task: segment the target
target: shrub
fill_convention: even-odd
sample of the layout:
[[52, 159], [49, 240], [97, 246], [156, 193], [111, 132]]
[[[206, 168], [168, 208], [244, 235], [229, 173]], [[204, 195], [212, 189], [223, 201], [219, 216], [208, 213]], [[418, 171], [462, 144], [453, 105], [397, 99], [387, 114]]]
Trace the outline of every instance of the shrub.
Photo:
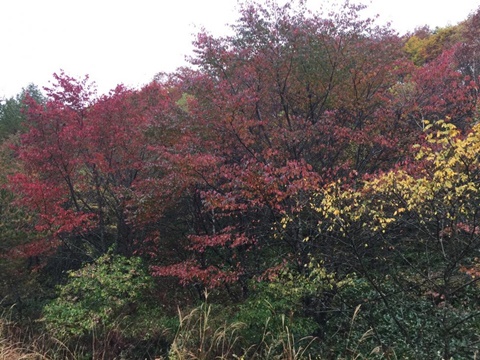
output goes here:
[[128, 258], [108, 253], [77, 271], [70, 271], [68, 283], [58, 287], [58, 297], [44, 307], [44, 319], [48, 332], [61, 340], [76, 346], [95, 347], [95, 351], [120, 353], [130, 351], [138, 345], [144, 348], [155, 346], [154, 342], [161, 342], [164, 347], [166, 326], [162, 313], [158, 304], [153, 304], [149, 295], [154, 287], [153, 279], [149, 274], [141, 259], [137, 257]]

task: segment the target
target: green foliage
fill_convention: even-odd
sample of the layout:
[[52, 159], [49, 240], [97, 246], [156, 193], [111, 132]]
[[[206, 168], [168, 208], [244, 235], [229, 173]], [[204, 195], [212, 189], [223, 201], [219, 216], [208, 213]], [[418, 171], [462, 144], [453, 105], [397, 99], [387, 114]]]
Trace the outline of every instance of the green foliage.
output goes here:
[[142, 260], [137, 257], [127, 258], [110, 252], [78, 270], [69, 272], [68, 282], [58, 287], [58, 296], [44, 307], [44, 322], [48, 335], [63, 341], [73, 352], [76, 347], [82, 347], [82, 352], [94, 358], [102, 356], [106, 358], [124, 357], [129, 358], [150, 358], [145, 354], [158, 354], [165, 351], [168, 339], [172, 339], [168, 332], [177, 326], [178, 320], [165, 315], [162, 306], [155, 297], [154, 282]]
[[93, 263], [88, 265], [77, 271], [70, 271], [68, 282], [58, 288], [59, 292], [58, 297], [45, 307], [45, 319], [47, 328], [61, 338], [67, 338], [87, 334], [95, 330], [104, 328], [108, 331], [118, 325], [127, 326], [132, 318], [138, 311], [143, 298], [153, 286], [152, 278], [148, 275], [140, 258], [128, 258], [106, 254]]
[[[377, 275], [371, 282], [361, 278], [355, 280], [353, 286], [345, 287], [338, 295], [339, 302], [347, 309], [342, 317], [336, 317], [327, 323], [327, 335], [322, 345], [322, 353], [326, 356], [340, 356], [346, 358], [357, 356], [359, 358], [386, 358], [394, 356], [399, 359], [423, 359], [440, 358], [447, 347], [450, 353], [455, 353], [455, 359], [467, 359], [472, 357], [476, 350], [475, 344], [479, 323], [474, 299], [479, 296], [469, 289], [457, 298], [458, 305], [448, 304], [436, 294], [418, 289], [405, 290], [405, 284], [390, 275], [383, 276]], [[404, 277], [408, 278], [412, 275], [404, 273]]]
[[7, 100], [1, 105], [0, 110], [0, 132], [1, 138], [5, 138], [9, 135], [18, 132], [24, 119], [23, 115], [21, 111], [22, 105], [17, 99], [12, 98]]
[[331, 289], [334, 281], [332, 275], [327, 273], [323, 267], [312, 264], [307, 271], [309, 275], [301, 274], [296, 271], [288, 269], [283, 270], [271, 281], [264, 280], [257, 282], [252, 282], [252, 293], [247, 300], [238, 307], [235, 319], [247, 325], [242, 331], [242, 336], [247, 344], [260, 344], [266, 333], [271, 334], [281, 334], [286, 327], [294, 337], [299, 338], [314, 334], [318, 328], [318, 324], [306, 314], [304, 301], [307, 297], [314, 296], [321, 297], [324, 290]]
[[13, 134], [23, 131], [23, 123], [25, 119], [23, 111], [25, 109], [24, 100], [27, 95], [33, 98], [38, 103], [44, 102], [44, 98], [39, 89], [34, 84], [30, 84], [27, 88], [25, 88], [15, 97], [5, 100], [5, 102], [0, 105], [0, 139], [4, 139]]

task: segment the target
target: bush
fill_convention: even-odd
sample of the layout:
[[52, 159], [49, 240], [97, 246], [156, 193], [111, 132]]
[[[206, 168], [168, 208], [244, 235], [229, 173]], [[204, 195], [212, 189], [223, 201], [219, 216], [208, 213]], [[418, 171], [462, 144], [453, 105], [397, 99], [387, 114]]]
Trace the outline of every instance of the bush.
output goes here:
[[58, 297], [44, 307], [44, 319], [48, 332], [66, 343], [84, 347], [95, 346], [96, 350], [105, 353], [124, 353], [140, 346], [144, 352], [151, 348], [160, 346], [164, 347], [166, 326], [165, 319], [157, 304], [152, 304], [150, 294], [154, 287], [153, 279], [149, 274], [141, 259], [136, 257], [128, 258], [117, 255], [107, 254], [77, 271], [70, 271], [69, 276], [69, 281], [64, 285], [58, 287]]

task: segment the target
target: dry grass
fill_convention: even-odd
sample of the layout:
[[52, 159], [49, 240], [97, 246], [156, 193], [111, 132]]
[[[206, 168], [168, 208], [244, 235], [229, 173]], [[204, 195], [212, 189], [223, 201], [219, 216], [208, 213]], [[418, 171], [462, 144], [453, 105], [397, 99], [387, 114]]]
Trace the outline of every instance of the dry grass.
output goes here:
[[168, 359], [183, 360], [233, 359], [239, 357], [234, 353], [235, 345], [239, 339], [238, 332], [244, 325], [240, 323], [227, 324], [226, 322], [220, 325], [216, 324], [212, 321], [212, 307], [207, 303], [208, 295], [209, 294], [205, 293], [205, 302], [185, 315], [179, 310], [179, 326], [171, 346]]
[[[35, 336], [30, 333], [11, 320], [5, 312], [0, 317], [0, 360], [53, 360], [60, 359], [55, 355], [68, 353], [67, 347], [51, 338], [47, 334], [42, 336]], [[75, 357], [65, 356], [62, 355], [62, 359], [70, 358], [75, 360]]]
[[0, 327], [0, 333], [2, 337], [0, 340], [0, 360], [50, 360], [39, 352], [28, 350], [21, 342], [16, 342], [12, 339], [5, 337], [6, 333], [6, 327], [5, 323], [1, 320]]
[[[205, 302], [185, 315], [179, 309], [179, 316], [180, 324], [171, 346], [168, 358], [170, 360], [207, 360], [212, 359], [225, 360], [230, 359], [289, 360], [312, 359], [308, 354], [309, 347], [318, 339], [314, 337], [307, 337], [297, 341], [286, 324], [284, 317], [282, 329], [277, 335], [266, 330], [264, 331], [261, 343], [253, 345], [248, 348], [240, 348], [239, 344], [241, 340], [240, 333], [245, 324], [239, 322], [233, 323], [224, 322], [220, 324], [214, 321], [216, 316], [212, 316], [212, 308], [207, 302], [208, 294], [205, 294]], [[267, 322], [265, 329], [269, 328]]]
[[249, 358], [271, 360], [289, 360], [312, 359], [308, 352], [313, 343], [318, 340], [316, 337], [310, 336], [302, 338], [297, 341], [287, 325], [286, 324], [285, 318], [282, 314], [282, 325], [281, 329], [278, 333], [264, 332], [260, 346], [257, 349], [254, 353], [249, 355]]

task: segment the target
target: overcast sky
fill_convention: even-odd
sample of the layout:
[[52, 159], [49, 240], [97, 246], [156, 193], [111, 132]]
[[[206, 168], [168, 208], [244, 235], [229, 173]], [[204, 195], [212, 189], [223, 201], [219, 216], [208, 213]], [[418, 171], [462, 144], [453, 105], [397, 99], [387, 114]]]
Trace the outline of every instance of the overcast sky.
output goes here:
[[[234, 22], [237, 17], [237, 0], [40, 0], [0, 0], [0, 32], [1, 36], [0, 79], [0, 99], [13, 96], [30, 83], [43, 87], [52, 79], [52, 74], [63, 68], [68, 75], [79, 77], [87, 74], [96, 82], [100, 92], [106, 92], [120, 82], [132, 87], [138, 87], [150, 81], [156, 73], [163, 71], [169, 72], [184, 64], [185, 55], [191, 54], [193, 36], [202, 26], [218, 36], [228, 30], [225, 24]], [[453, 25], [467, 18], [468, 14], [479, 6], [478, 0], [362, 0], [369, 7], [368, 14], [379, 14], [381, 22], [392, 21], [394, 28], [403, 33], [425, 24], [431, 27]], [[309, 7], [315, 9], [328, 0], [307, 0]]]

